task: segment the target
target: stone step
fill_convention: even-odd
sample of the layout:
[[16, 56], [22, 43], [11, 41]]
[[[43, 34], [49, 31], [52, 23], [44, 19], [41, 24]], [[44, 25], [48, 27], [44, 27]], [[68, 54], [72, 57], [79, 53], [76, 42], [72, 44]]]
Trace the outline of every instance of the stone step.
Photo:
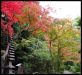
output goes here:
[[15, 54], [15, 52], [9, 52], [9, 54]]
[[15, 51], [13, 50], [9, 50], [9, 53], [15, 53]]
[[14, 69], [15, 69], [15, 66], [6, 66], [2, 68]]
[[9, 61], [9, 65], [7, 65], [11, 68], [15, 68], [15, 65], [14, 67], [11, 61]]
[[13, 39], [13, 37], [10, 38]]
[[13, 39], [13, 36], [10, 38]]
[[16, 52], [13, 51], [9, 52], [10, 55], [13, 54], [11, 55], [15, 55], [15, 53]]
[[10, 47], [14, 47], [14, 44], [11, 44]]
[[10, 39], [10, 41], [13, 41], [13, 39]]
[[15, 38], [11, 38], [10, 41], [14, 39]]
[[16, 59], [14, 58], [7, 58], [11, 61], [14, 61]]
[[9, 74], [15, 74], [15, 70], [10, 69], [9, 72]]
[[15, 38], [11, 38], [10, 41], [11, 41]]
[[10, 46], [10, 48], [14, 48], [14, 46]]
[[14, 50], [9, 50], [9, 52], [14, 52], [16, 50], [12, 49]]
[[10, 49], [9, 49], [9, 52], [16, 51], [13, 49], [14, 50]]
[[16, 55], [14, 54], [8, 54], [11, 55]]
[[10, 48], [9, 50], [14, 51], [15, 49], [14, 48]]
[[13, 44], [11, 43], [10, 47], [12, 47], [13, 46], [14, 48], [14, 42]]
[[10, 59], [14, 58], [13, 59], [14, 61], [15, 57], [7, 57]]
[[10, 49], [12, 46], [14, 49], [14, 45], [10, 45]]
[[13, 41], [14, 40], [10, 40], [11, 44]]
[[10, 46], [10, 50], [13, 50], [15, 48], [11, 48]]
[[15, 55], [15, 52], [9, 52], [8, 55]]
[[16, 51], [14, 50], [9, 50], [9, 53], [14, 53]]
[[9, 50], [9, 52], [15, 52], [15, 50]]
[[9, 49], [10, 51], [14, 51], [16, 49]]
[[10, 52], [9, 55], [15, 55], [15, 53]]
[[10, 50], [14, 50], [14, 48], [10, 48]]
[[8, 55], [8, 57], [12, 58], [16, 58], [15, 57], [14, 55]]
[[10, 47], [14, 47], [14, 44], [11, 44]]

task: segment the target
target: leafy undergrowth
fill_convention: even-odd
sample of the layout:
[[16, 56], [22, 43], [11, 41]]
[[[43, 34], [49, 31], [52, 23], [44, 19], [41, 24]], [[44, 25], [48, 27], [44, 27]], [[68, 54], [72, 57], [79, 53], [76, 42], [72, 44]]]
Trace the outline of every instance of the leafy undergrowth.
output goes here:
[[16, 59], [18, 60], [22, 63], [23, 63], [25, 69], [25, 73], [28, 74], [35, 72], [37, 72], [41, 74], [45, 74], [52, 73], [52, 66], [54, 65], [51, 65], [51, 61], [52, 63], [51, 59], [48, 47], [47, 46], [46, 41], [44, 41], [40, 39], [32, 37], [27, 40], [25, 39], [22, 39], [20, 43], [16, 43], [17, 47], [16, 50], [16, 54], [18, 58]]

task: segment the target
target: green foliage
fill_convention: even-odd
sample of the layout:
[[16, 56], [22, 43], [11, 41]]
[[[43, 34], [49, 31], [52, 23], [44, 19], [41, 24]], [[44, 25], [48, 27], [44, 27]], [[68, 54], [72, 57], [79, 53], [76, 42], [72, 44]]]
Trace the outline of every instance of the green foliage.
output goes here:
[[[29, 39], [22, 39], [20, 43], [16, 43], [16, 54], [18, 58], [18, 60], [24, 64], [25, 72], [26, 74], [30, 74], [34, 72], [39, 72], [41, 74], [45, 74], [52, 73], [52, 68], [51, 61], [52, 63], [51, 59], [48, 47], [47, 48], [47, 44], [46, 41], [43, 41], [40, 39], [32, 37], [27, 38]], [[38, 66], [38, 70], [37, 68]]]
[[45, 40], [44, 37], [45, 33], [41, 30], [39, 30], [36, 32], [37, 34], [33, 36], [43, 41]]
[[[79, 44], [80, 38], [80, 37], [79, 33], [77, 37], [76, 35], [78, 34], [73, 30], [71, 21], [70, 21], [66, 19], [61, 19], [63, 20], [56, 20], [56, 21], [52, 23], [52, 27], [49, 31], [48, 34], [49, 38], [51, 41], [51, 46], [50, 50], [51, 50], [52, 57], [54, 61], [52, 61], [54, 64], [54, 70], [56, 74], [57, 74], [61, 73], [59, 74], [63, 73], [64, 69], [65, 69], [63, 61], [64, 61], [64, 56], [65, 58], [66, 57], [67, 60], [72, 60], [72, 58], [70, 57], [74, 57], [75, 59], [75, 56], [68, 56], [69, 53], [70, 54], [72, 51], [74, 53], [78, 51], [79, 48], [77, 47], [80, 43]], [[68, 48], [66, 49], [67, 53], [65, 52], [64, 53], [63, 54], [63, 52], [64, 48]], [[67, 69], [68, 69], [71, 67], [68, 65], [66, 65]], [[79, 41], [75, 40], [78, 38]], [[67, 57], [65, 56], [64, 55], [64, 54], [65, 53], [66, 56], [67, 54]]]
[[53, 27], [48, 33], [49, 38], [53, 41], [56, 39], [57, 39], [57, 32]]
[[25, 39], [29, 37], [31, 33], [27, 30], [23, 30], [20, 35], [21, 37]]
[[[72, 22], [70, 20], [63, 18], [65, 19], [55, 19], [53, 23], [52, 22], [53, 18], [48, 16], [48, 11], [37, 4], [34, 3], [36, 2], [30, 2], [30, 5], [29, 2], [24, 2], [24, 9], [22, 9], [23, 11], [23, 15], [22, 13], [18, 15], [14, 14], [14, 17], [18, 17], [18, 20], [19, 22], [13, 24], [13, 28], [15, 33], [15, 42], [14, 40], [16, 51], [16, 63], [22, 63], [24, 67], [25, 74], [32, 74], [34, 72], [38, 72], [40, 74], [62, 74], [64, 70], [64, 69], [74, 72], [72, 73], [80, 74], [81, 69], [81, 65], [80, 63], [70, 62], [63, 64], [65, 63], [62, 61], [71, 60], [79, 59], [80, 58], [76, 58], [76, 56], [78, 57], [80, 53], [77, 54], [78, 51], [80, 51], [80, 47], [79, 49], [81, 39], [79, 31], [75, 31], [78, 30], [80, 30], [81, 23], [81, 19], [82, 18], [78, 17], [73, 21], [73, 25], [72, 27]], [[4, 50], [6, 48], [5, 44], [9, 41], [8, 38], [9, 37], [1, 32], [1, 46]], [[9, 18], [14, 20], [14, 18], [13, 17]], [[2, 27], [3, 28], [5, 28], [4, 24]], [[73, 28], [73, 26], [77, 28], [78, 29]], [[17, 4], [16, 2], [15, 4]], [[6, 13], [8, 13], [7, 11]], [[70, 56], [70, 52], [71, 54]], [[77, 61], [79, 60], [75, 60]], [[15, 8], [16, 10], [16, 7]], [[49, 27], [51, 28], [48, 28]], [[46, 32], [48, 33], [45, 33]]]
[[29, 27], [29, 23], [24, 23], [21, 27], [21, 29], [23, 29], [27, 27]]
[[76, 17], [73, 22], [73, 25], [78, 28], [80, 28], [81, 24], [81, 18], [80, 17]]
[[24, 23], [24, 25], [20, 26], [18, 22], [14, 24], [13, 23], [13, 28], [15, 32], [14, 38], [17, 40], [23, 38], [28, 38], [26, 37], [30, 36], [31, 32], [27, 30], [24, 29], [26, 28], [30, 25], [28, 23]]
[[65, 69], [70, 71], [74, 73], [75, 74], [80, 74], [81, 70], [81, 64], [79, 63], [74, 63], [74, 61], [72, 65], [70, 64], [66, 64], [64, 65]]
[[[76, 34], [73, 29], [70, 21], [66, 19], [62, 20], [60, 20], [55, 23], [55, 21], [53, 24], [51, 29], [49, 30], [48, 30], [47, 34], [48, 34], [49, 41], [45, 41], [44, 36], [46, 33], [45, 33], [40, 30], [39, 29], [36, 33], [36, 35], [32, 35], [31, 31], [26, 30], [22, 30], [19, 36], [22, 39], [19, 39], [15, 40], [16, 50], [17, 60], [22, 63], [23, 63], [25, 69], [25, 73], [28, 74], [32, 74], [34, 72], [38, 72], [40, 74], [62, 74], [64, 70], [65, 69], [73, 72], [78, 74], [79, 72], [80, 74], [80, 66], [76, 65], [72, 64], [74, 65], [66, 64], [65, 66], [63, 61], [65, 56], [64, 57], [63, 50], [65, 48], [70, 49], [69, 51], [74, 53], [78, 52], [78, 49], [80, 49], [76, 46], [79, 46], [80, 39], [80, 35], [78, 33]], [[69, 56], [65, 57], [69, 60], [69, 59], [73, 60], [71, 59], [75, 60], [75, 57], [73, 56]], [[50, 43], [47, 42], [51, 42], [51, 47], [49, 49], [47, 45], [49, 44], [50, 46]]]
[[20, 31], [21, 28], [20, 27], [18, 23], [14, 23], [16, 24], [12, 24], [14, 25], [12, 26], [14, 30], [15, 34], [16, 33], [19, 31]]

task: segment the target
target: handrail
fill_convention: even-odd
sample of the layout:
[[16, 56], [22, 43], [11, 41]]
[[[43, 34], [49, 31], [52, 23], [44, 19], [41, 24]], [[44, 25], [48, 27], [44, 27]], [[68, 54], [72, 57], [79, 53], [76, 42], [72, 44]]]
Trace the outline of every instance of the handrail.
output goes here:
[[1, 57], [1, 69], [2, 67], [1, 72], [3, 74], [5, 62], [6, 60], [5, 59], [8, 53], [9, 48], [10, 44], [11, 43], [8, 43], [5, 54], [2, 56]]
[[1, 57], [5, 60], [6, 56], [7, 56], [10, 44], [11, 43], [8, 43], [5, 54]]

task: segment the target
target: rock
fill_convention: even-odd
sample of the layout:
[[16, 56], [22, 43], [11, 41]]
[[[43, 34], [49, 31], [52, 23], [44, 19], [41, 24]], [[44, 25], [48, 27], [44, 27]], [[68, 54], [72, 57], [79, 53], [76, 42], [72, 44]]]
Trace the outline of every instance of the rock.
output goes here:
[[34, 74], [38, 74], [38, 72], [33, 72], [35, 73], [31, 73]]
[[1, 50], [1, 56], [5, 54], [5, 50]]
[[64, 70], [64, 74], [73, 74], [73, 73], [67, 70]]

